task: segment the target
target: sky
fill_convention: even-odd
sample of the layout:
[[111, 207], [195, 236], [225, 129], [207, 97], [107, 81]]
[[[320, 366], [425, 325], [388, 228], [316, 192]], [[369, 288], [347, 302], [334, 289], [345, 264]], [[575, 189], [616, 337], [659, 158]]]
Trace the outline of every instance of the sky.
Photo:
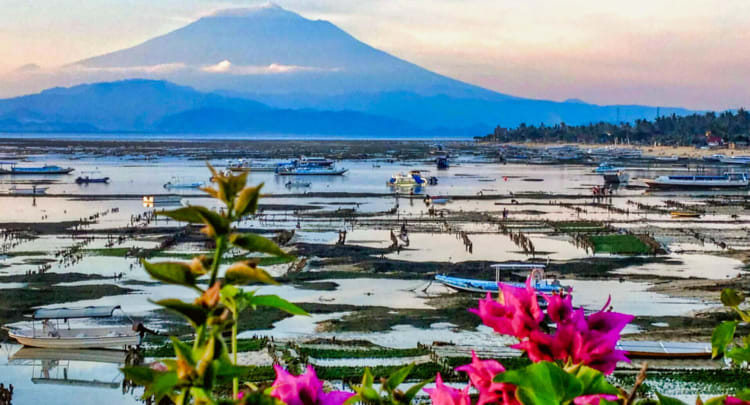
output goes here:
[[[507, 94], [538, 99], [563, 100], [573, 98], [599, 104], [643, 104], [720, 110], [750, 105], [750, 0], [631, 0], [627, 2], [605, 0], [278, 0], [274, 2], [307, 18], [328, 20], [366, 43], [441, 74]], [[8, 72], [30, 63], [49, 68], [134, 45], [187, 24], [221, 8], [259, 5], [259, 0], [0, 0], [0, 72]]]

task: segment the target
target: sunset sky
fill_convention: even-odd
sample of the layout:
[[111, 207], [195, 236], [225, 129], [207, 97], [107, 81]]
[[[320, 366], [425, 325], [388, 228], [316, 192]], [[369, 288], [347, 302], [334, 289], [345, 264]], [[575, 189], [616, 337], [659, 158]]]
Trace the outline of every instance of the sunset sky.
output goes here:
[[[326, 19], [368, 44], [442, 74], [505, 93], [526, 97], [559, 100], [575, 98], [599, 104], [632, 103], [705, 109], [724, 109], [750, 105], [750, 0], [633, 0], [626, 2], [594, 0], [519, 0], [491, 1], [469, 0], [276, 0], [277, 4], [312, 19]], [[156, 0], [0, 0], [0, 72], [7, 72], [29, 63], [53, 67], [95, 55], [128, 47], [180, 27], [217, 9], [257, 5], [256, 1]]]

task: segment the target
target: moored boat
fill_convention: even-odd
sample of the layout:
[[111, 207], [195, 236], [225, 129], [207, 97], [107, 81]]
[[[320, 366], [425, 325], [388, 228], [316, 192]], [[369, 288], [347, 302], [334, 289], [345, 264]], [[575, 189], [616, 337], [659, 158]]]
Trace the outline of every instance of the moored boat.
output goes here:
[[196, 189], [204, 186], [204, 182], [188, 182], [182, 181], [176, 178], [173, 178], [162, 186], [166, 189]]
[[287, 165], [279, 166], [276, 170], [276, 174], [281, 175], [342, 175], [348, 171], [348, 169], [342, 168], [337, 168], [333, 166], [307, 166]]
[[710, 343], [681, 342], [647, 341], [625, 341], [621, 340], [616, 344], [616, 349], [627, 351], [628, 358], [659, 358], [666, 359], [711, 358], [712, 350]]
[[424, 186], [429, 183], [429, 179], [423, 177], [419, 170], [413, 170], [407, 173], [402, 173], [404, 172], [394, 174], [390, 179], [386, 181], [387, 185], [395, 187], [405, 187]]
[[48, 187], [39, 187], [35, 185], [29, 187], [23, 187], [13, 186], [8, 189], [7, 193], [11, 195], [40, 195], [45, 193]]
[[563, 286], [557, 279], [551, 281], [544, 279], [544, 271], [545, 265], [536, 263], [519, 263], [515, 264], [495, 264], [491, 266], [496, 271], [495, 281], [454, 277], [441, 274], [435, 276], [435, 280], [455, 290], [467, 292], [477, 292], [482, 293], [499, 291], [499, 285], [521, 288], [525, 288], [525, 283], [517, 282], [500, 281], [500, 272], [504, 270], [530, 270], [531, 284], [539, 293], [549, 293], [566, 291], [569, 292], [571, 288]]
[[669, 213], [672, 217], [679, 218], [698, 218], [701, 216], [700, 213], [691, 211], [673, 211]]
[[[121, 306], [101, 307], [38, 309], [31, 316], [31, 328], [24, 328], [6, 327], [9, 336], [25, 346], [44, 348], [73, 349], [102, 348], [122, 348], [140, 343], [140, 334], [132, 325], [126, 326], [91, 328], [70, 327], [68, 320], [88, 318], [113, 318], [116, 310], [122, 311]], [[36, 327], [37, 320], [42, 322], [41, 328]], [[67, 325], [60, 327], [60, 321]]]
[[78, 184], [99, 183], [108, 183], [110, 178], [109, 177], [97, 178], [91, 178], [87, 176], [85, 177], [80, 177], [76, 178], [75, 182]]
[[248, 160], [244, 159], [240, 159], [236, 161], [229, 161], [227, 165], [227, 169], [233, 172], [274, 172], [278, 166], [278, 163], [254, 163]]
[[333, 160], [322, 157], [309, 157], [301, 156], [299, 160], [297, 161], [298, 165], [303, 166], [307, 166], [328, 167], [333, 166], [335, 162]]
[[448, 157], [446, 156], [441, 156], [436, 159], [437, 170], [438, 169], [447, 169], [449, 168], [449, 164]]
[[745, 165], [750, 165], [750, 156], [733, 156], [729, 157], [722, 157], [719, 161], [722, 163], [728, 164]]
[[[16, 162], [0, 162], [0, 174], [21, 175], [55, 175], [68, 174], [74, 171], [74, 168], [66, 168], [55, 165], [48, 165], [46, 164], [42, 166], [32, 167], [18, 167]], [[10, 165], [9, 169], [4, 168], [3, 165]]]
[[602, 162], [597, 168], [593, 170], [593, 172], [598, 174], [611, 173], [616, 173], [624, 170], [624, 168], [622, 167], [618, 167], [614, 166], [607, 162]]
[[659, 176], [652, 180], [644, 180], [647, 186], [654, 189], [700, 189], [723, 188], [739, 188], [748, 187], [750, 183], [747, 173], [737, 173], [729, 172], [722, 175], [710, 176], [674, 175], [670, 176]]

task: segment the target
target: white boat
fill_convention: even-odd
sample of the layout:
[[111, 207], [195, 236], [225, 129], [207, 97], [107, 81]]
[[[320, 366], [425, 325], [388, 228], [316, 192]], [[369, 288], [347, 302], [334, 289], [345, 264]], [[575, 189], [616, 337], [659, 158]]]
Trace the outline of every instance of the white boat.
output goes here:
[[620, 170], [622, 171], [604, 173], [602, 175], [604, 179], [605, 183], [614, 183], [612, 184], [620, 183], [624, 183], [628, 182], [629, 178], [629, 174], [627, 172]]
[[23, 187], [13, 186], [8, 189], [7, 193], [11, 195], [37, 195], [44, 194], [49, 187], [39, 187], [34, 185], [30, 187]]
[[166, 189], [196, 189], [204, 186], [206, 184], [203, 182], [188, 182], [182, 181], [177, 178], [173, 177], [173, 178], [162, 186]]
[[729, 172], [722, 175], [712, 176], [698, 176], [684, 175], [660, 176], [652, 180], [643, 180], [649, 188], [662, 189], [700, 189], [723, 188], [741, 188], [750, 186], [750, 180], [747, 173], [737, 173]]
[[390, 179], [386, 181], [387, 185], [395, 187], [406, 187], [425, 186], [429, 183], [428, 179], [424, 178], [419, 170], [413, 170], [407, 173], [402, 172], [394, 174]]
[[[106, 348], [124, 348], [128, 345], [140, 344], [140, 334], [131, 326], [112, 326], [96, 328], [90, 327], [81, 328], [77, 327], [71, 328], [69, 320], [87, 318], [113, 318], [116, 310], [122, 311], [119, 305], [108, 307], [90, 307], [71, 309], [67, 308], [45, 309], [38, 309], [31, 316], [31, 328], [7, 328], [9, 336], [25, 346], [44, 348], [71, 349]], [[41, 328], [36, 327], [36, 321], [41, 321]], [[62, 320], [63, 326], [59, 325]]]
[[733, 156], [729, 157], [724, 157], [719, 160], [722, 163], [729, 164], [746, 165], [750, 165], [750, 156]]
[[281, 165], [276, 170], [276, 174], [281, 175], [342, 175], [348, 171], [348, 169], [342, 168], [337, 168], [333, 166], [307, 166], [285, 165]]
[[229, 161], [227, 165], [227, 169], [234, 172], [274, 172], [279, 164], [277, 163], [252, 163], [251, 161], [244, 159], [240, 159], [236, 161]]
[[724, 160], [726, 157], [726, 156], [722, 154], [714, 154], [712, 155], [703, 157], [702, 160], [706, 161], [717, 162], [721, 162], [723, 158]]
[[616, 173], [624, 170], [624, 168], [622, 167], [618, 167], [614, 166], [607, 162], [602, 162], [597, 168], [593, 170], [593, 172], [598, 174], [611, 173]]
[[298, 162], [299, 166], [311, 166], [326, 167], [333, 166], [335, 162], [333, 160], [322, 157], [309, 157], [301, 156]]
[[674, 162], [679, 161], [680, 158], [676, 155], [671, 155], [673, 156], [659, 156], [654, 159], [658, 161], [669, 162]]
[[293, 181], [289, 181], [283, 185], [288, 188], [306, 188], [311, 186], [310, 182]]

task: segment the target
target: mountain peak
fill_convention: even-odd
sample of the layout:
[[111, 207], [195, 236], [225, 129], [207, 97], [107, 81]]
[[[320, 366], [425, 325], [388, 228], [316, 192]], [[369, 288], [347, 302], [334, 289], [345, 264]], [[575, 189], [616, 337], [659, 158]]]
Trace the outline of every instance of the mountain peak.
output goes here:
[[251, 7], [231, 8], [216, 10], [205, 18], [224, 18], [228, 17], [233, 18], [247, 18], [252, 17], [256, 18], [260, 17], [265, 18], [272, 18], [289, 17], [302, 18], [299, 14], [290, 11], [272, 2], [267, 2]]

